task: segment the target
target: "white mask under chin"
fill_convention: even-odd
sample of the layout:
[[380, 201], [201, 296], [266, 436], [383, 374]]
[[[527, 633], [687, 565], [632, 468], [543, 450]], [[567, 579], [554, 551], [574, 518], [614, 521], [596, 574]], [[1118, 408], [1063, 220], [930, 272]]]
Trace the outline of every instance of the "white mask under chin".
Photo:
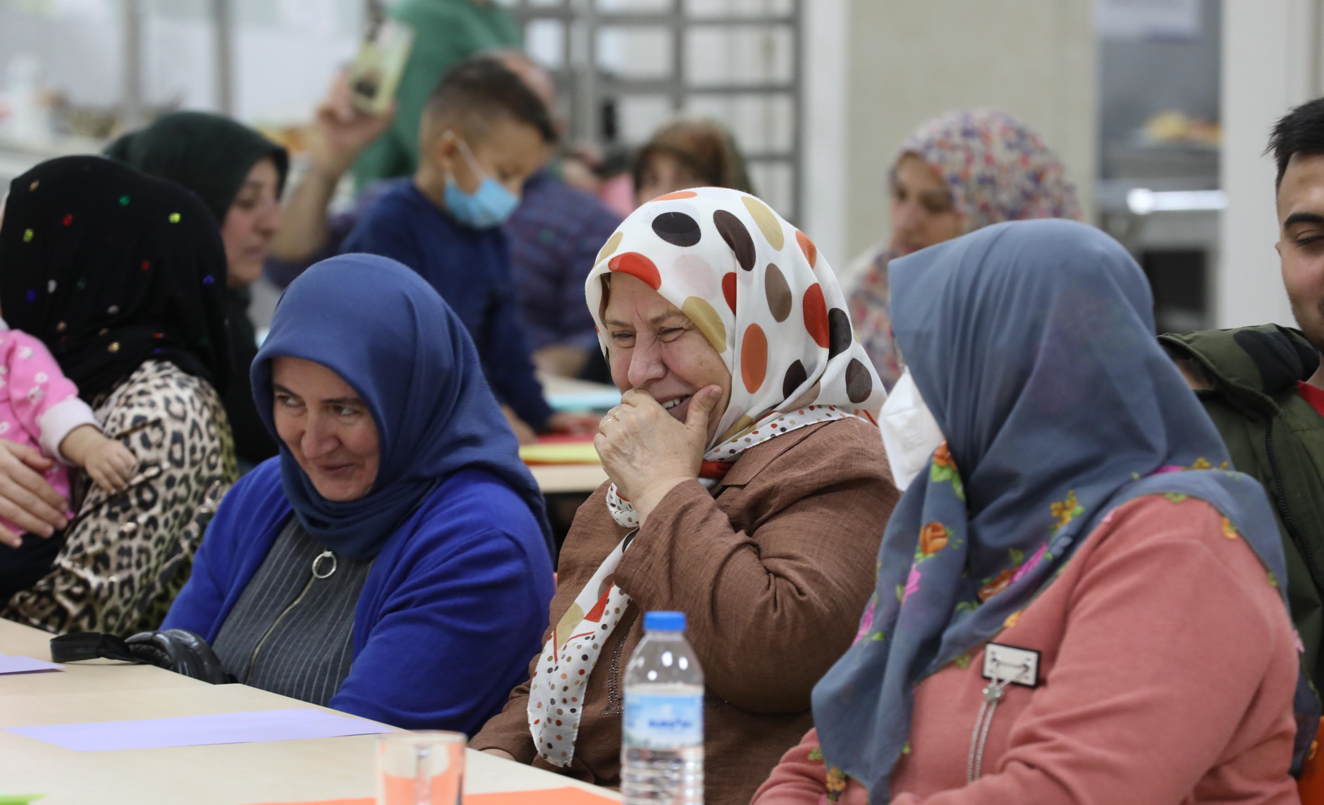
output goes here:
[[883, 405], [879, 419], [880, 430], [894, 480], [898, 489], [904, 491], [923, 470], [935, 451], [944, 441], [943, 433], [924, 401], [908, 369], [906, 369]]

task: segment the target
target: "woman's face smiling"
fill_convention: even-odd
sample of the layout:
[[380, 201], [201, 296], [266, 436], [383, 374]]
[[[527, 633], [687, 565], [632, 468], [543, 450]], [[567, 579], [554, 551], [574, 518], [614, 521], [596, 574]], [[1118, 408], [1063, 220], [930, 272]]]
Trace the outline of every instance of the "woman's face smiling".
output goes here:
[[730, 400], [732, 376], [720, 355], [692, 320], [644, 282], [627, 274], [613, 274], [610, 279], [609, 298], [602, 317], [607, 334], [609, 364], [613, 381], [622, 393], [634, 388], [645, 390], [676, 419], [685, 423], [693, 394], [709, 385], [721, 386], [723, 394], [709, 415], [708, 438], [710, 444]]
[[276, 357], [272, 364], [275, 425], [279, 436], [321, 496], [330, 501], [342, 502], [360, 499], [370, 492], [378, 474], [380, 455], [378, 432], [368, 407], [354, 389], [332, 370], [316, 362], [290, 357]]

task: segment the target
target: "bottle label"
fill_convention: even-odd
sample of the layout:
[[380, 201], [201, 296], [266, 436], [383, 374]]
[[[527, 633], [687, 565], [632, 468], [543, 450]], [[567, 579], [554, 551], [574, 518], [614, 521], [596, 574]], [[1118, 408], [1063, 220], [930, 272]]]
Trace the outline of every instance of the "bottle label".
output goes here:
[[703, 745], [703, 730], [702, 695], [673, 695], [634, 693], [627, 692], [625, 697], [623, 739], [627, 746], [655, 749], [685, 748]]

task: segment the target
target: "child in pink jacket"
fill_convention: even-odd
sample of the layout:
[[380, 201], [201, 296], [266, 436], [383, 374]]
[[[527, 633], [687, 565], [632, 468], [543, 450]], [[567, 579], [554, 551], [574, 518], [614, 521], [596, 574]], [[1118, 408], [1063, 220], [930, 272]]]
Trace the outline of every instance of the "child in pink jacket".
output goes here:
[[[36, 448], [56, 462], [45, 474], [46, 481], [67, 500], [71, 491], [66, 465], [81, 466], [99, 486], [112, 494], [127, 487], [137, 466], [137, 460], [126, 446], [103, 435], [91, 409], [79, 396], [77, 387], [64, 376], [58, 364], [40, 339], [9, 327], [0, 318], [0, 438]], [[0, 517], [0, 526], [21, 537], [10, 545], [17, 547], [25, 530]], [[0, 540], [6, 540], [4, 532], [0, 532]]]

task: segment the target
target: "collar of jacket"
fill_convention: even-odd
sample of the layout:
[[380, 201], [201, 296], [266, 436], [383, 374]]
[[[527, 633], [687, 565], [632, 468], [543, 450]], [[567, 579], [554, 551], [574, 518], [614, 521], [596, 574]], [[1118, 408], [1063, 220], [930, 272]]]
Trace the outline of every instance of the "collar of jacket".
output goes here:
[[1284, 392], [1294, 390], [1297, 382], [1309, 380], [1319, 366], [1320, 355], [1298, 330], [1269, 324], [1253, 327], [1161, 335], [1158, 340], [1174, 358], [1189, 360], [1200, 368], [1216, 392], [1254, 408], [1275, 407], [1274, 398]]

